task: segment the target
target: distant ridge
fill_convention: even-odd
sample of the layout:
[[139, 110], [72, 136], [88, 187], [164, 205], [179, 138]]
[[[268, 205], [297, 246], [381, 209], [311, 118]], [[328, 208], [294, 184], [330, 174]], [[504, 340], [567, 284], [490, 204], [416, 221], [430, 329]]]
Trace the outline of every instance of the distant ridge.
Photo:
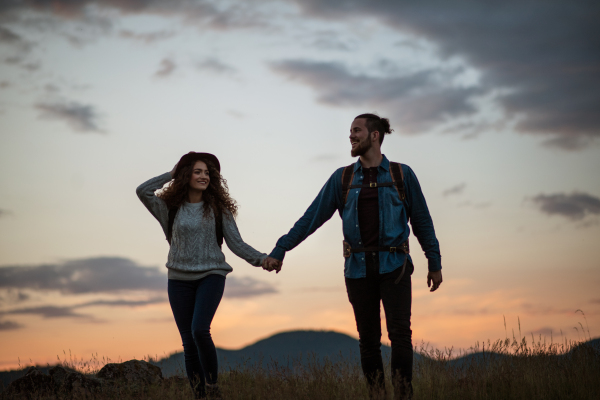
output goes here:
[[[278, 333], [241, 349], [237, 350], [229, 350], [217, 348], [217, 352], [220, 370], [234, 369], [243, 365], [250, 366], [259, 365], [266, 368], [276, 362], [278, 366], [293, 367], [293, 362], [299, 363], [305, 366], [311, 361], [322, 362], [327, 359], [333, 362], [342, 361], [353, 363], [359, 363], [359, 345], [358, 340], [348, 335], [333, 331], [298, 330]], [[171, 376], [185, 371], [183, 353], [179, 352], [152, 363], [162, 368], [164, 376]], [[382, 354], [385, 360], [392, 354], [389, 346], [382, 345]]]

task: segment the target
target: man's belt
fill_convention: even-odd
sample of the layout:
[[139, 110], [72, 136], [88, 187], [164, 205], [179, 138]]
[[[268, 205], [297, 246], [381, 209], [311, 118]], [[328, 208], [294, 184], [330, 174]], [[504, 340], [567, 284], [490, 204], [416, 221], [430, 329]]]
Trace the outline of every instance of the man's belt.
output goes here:
[[395, 247], [379, 247], [375, 246], [371, 247], [356, 248], [352, 248], [349, 243], [343, 240], [343, 254], [345, 258], [349, 258], [352, 253], [371, 252], [391, 252], [389, 253], [401, 252], [405, 254], [409, 254], [409, 243], [408, 239], [399, 246]]

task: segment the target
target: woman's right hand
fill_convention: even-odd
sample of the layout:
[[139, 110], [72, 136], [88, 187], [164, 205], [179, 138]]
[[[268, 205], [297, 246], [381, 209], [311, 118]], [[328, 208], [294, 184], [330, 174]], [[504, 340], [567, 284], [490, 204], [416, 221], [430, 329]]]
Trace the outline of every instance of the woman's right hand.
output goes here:
[[171, 169], [170, 174], [173, 179], [175, 178], [175, 174], [177, 167], [178, 163], [176, 163], [172, 170]]

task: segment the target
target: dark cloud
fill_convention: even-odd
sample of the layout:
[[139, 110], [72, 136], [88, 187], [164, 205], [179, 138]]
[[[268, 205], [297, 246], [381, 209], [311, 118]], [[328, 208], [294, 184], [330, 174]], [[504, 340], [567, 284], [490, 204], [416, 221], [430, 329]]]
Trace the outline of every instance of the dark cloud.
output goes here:
[[4, 314], [11, 315], [35, 315], [40, 316], [47, 319], [56, 318], [63, 318], [86, 319], [94, 319], [90, 315], [80, 314], [73, 311], [75, 307], [69, 306], [41, 306], [39, 307], [33, 307], [23, 308], [1, 312], [0, 311], [0, 315]]
[[35, 315], [46, 319], [59, 318], [69, 318], [77, 320], [85, 320], [91, 322], [103, 322], [97, 319], [93, 315], [80, 313], [76, 311], [78, 309], [99, 306], [110, 307], [138, 307], [160, 303], [164, 303], [168, 301], [166, 296], [162, 296], [141, 300], [129, 300], [125, 299], [103, 300], [90, 301], [84, 303], [66, 306], [44, 306], [20, 308], [10, 310], [0, 311], [0, 316], [5, 315]]
[[270, 64], [272, 70], [290, 79], [304, 84], [312, 88], [317, 92], [319, 101], [325, 104], [336, 106], [364, 106], [381, 108], [400, 120], [402, 127], [396, 129], [411, 133], [417, 133], [437, 123], [443, 122], [452, 117], [468, 116], [477, 112], [470, 100], [481, 92], [478, 88], [472, 88], [446, 86], [440, 82], [449, 82], [459, 71], [425, 70], [400, 76], [385, 77], [354, 73], [341, 63], [329, 62], [317, 62], [302, 60], [289, 60]]
[[390, 0], [333, 0], [329, 1], [311, 0], [294, 0], [306, 14], [318, 18], [342, 19], [374, 17], [394, 28], [435, 43], [441, 55], [446, 57], [459, 56], [482, 73], [482, 83], [487, 89], [501, 88], [510, 90], [499, 98], [499, 102], [508, 113], [518, 117], [517, 129], [526, 133], [542, 134], [548, 137], [547, 145], [569, 150], [580, 149], [600, 136], [600, 114], [597, 110], [600, 103], [600, 31], [600, 2], [595, 0], [526, 2], [515, 0], [496, 2], [451, 1], [417, 2]]
[[537, 336], [537, 335], [548, 336], [552, 336], [553, 332], [553, 329], [550, 327], [543, 327], [532, 331], [530, 333]]
[[158, 41], [165, 40], [171, 38], [175, 36], [175, 32], [171, 31], [158, 31], [154, 32], [138, 33], [128, 30], [121, 30], [118, 35], [123, 38], [134, 40], [145, 43], [146, 44], [150, 44]]
[[586, 216], [592, 214], [600, 215], [600, 198], [584, 193], [576, 193], [568, 194], [561, 193], [548, 195], [540, 194], [531, 199], [536, 206], [544, 213], [550, 215], [557, 215], [565, 217], [572, 220], [581, 220]]
[[22, 51], [26, 52], [30, 50], [33, 44], [26, 40], [20, 35], [9, 29], [3, 26], [0, 26], [0, 44], [3, 44], [13, 46]]
[[155, 268], [143, 267], [128, 259], [116, 257], [99, 257], [74, 260], [56, 264], [50, 264], [31, 266], [10, 266], [0, 267], [0, 288], [15, 289], [54, 290], [66, 294], [99, 293], [138, 290], [145, 290], [165, 292], [167, 282], [166, 273]]
[[176, 66], [175, 62], [170, 59], [166, 58], [165, 58], [160, 62], [159, 69], [155, 72], [154, 76], [160, 78], [164, 78], [169, 76], [173, 73], [177, 66]]
[[12, 330], [19, 329], [23, 327], [23, 325], [19, 324], [16, 322], [8, 320], [4, 320], [6, 321], [0, 321], [0, 331], [8, 330]]
[[18, 67], [28, 72], [33, 72], [39, 70], [41, 67], [41, 63], [36, 61], [30, 61], [23, 57], [19, 56], [11, 56], [4, 58], [4, 63], [14, 66]]
[[217, 59], [213, 58], [208, 58], [198, 63], [197, 62], [196, 66], [199, 70], [206, 71], [213, 73], [227, 75], [231, 75], [237, 72], [235, 68], [224, 63]]
[[[137, 291], [151, 291], [165, 294], [167, 287], [167, 281], [166, 270], [141, 266], [126, 258], [112, 257], [99, 257], [74, 260], [56, 264], [50, 264], [31, 266], [8, 266], [0, 267], [0, 289], [15, 291], [25, 289], [40, 291], [58, 291], [64, 294], [119, 293]], [[240, 298], [255, 296], [278, 292], [271, 284], [248, 277], [239, 278], [231, 275], [227, 280], [225, 296]], [[65, 313], [80, 308], [95, 306], [108, 306], [135, 307], [160, 303], [167, 301], [166, 296], [156, 295], [149, 298], [139, 300], [119, 299], [97, 300], [61, 308]], [[60, 310], [49, 310], [48, 312], [60, 313]]]
[[266, 282], [260, 281], [250, 277], [244, 277], [240, 278], [233, 276], [227, 278], [224, 296], [234, 298], [244, 298], [257, 296], [267, 294], [277, 293], [277, 290], [270, 284]]
[[98, 300], [80, 304], [72, 307], [75, 308], [80, 308], [96, 306], [123, 307], [137, 307], [167, 302], [168, 300], [166, 296], [162, 297], [155, 297], [143, 300], [129, 300], [125, 299], [109, 300]]
[[74, 130], [78, 132], [85, 133], [89, 132], [102, 133], [98, 125], [98, 117], [96, 109], [92, 106], [75, 102], [54, 102], [52, 103], [39, 103], [35, 105], [35, 108], [40, 111], [40, 117], [43, 118], [61, 120], [65, 122]]
[[261, 2], [238, 2], [227, 7], [215, 1], [207, 0], [79, 0], [25, 0], [8, 3], [0, 1], [0, 12], [11, 16], [13, 20], [17, 18], [17, 14], [25, 10], [29, 11], [33, 10], [45, 15], [50, 15], [69, 20], [92, 21], [98, 20], [102, 21], [101, 14], [107, 10], [115, 10], [125, 15], [158, 15], [168, 17], [179, 17], [185, 22], [196, 26], [219, 30], [265, 27], [270, 25], [269, 16], [257, 10], [257, 6]]
[[459, 184], [454, 186], [447, 189], [442, 192], [442, 195], [445, 197], [452, 195], [462, 194], [463, 193], [465, 188], [466, 188], [466, 184], [465, 183], [461, 183]]

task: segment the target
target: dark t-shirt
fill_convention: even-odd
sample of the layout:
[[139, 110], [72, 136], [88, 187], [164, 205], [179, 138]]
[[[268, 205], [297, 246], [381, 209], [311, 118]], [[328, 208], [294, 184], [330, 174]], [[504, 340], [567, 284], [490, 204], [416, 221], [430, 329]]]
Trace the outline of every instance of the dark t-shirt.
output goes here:
[[[379, 246], [379, 217], [378, 194], [378, 188], [362, 188], [359, 195], [358, 202], [358, 218], [361, 237], [363, 243], [361, 247]], [[371, 168], [363, 168], [364, 177], [363, 180], [363, 185], [367, 185], [372, 182], [377, 182], [377, 174], [378, 166]]]

